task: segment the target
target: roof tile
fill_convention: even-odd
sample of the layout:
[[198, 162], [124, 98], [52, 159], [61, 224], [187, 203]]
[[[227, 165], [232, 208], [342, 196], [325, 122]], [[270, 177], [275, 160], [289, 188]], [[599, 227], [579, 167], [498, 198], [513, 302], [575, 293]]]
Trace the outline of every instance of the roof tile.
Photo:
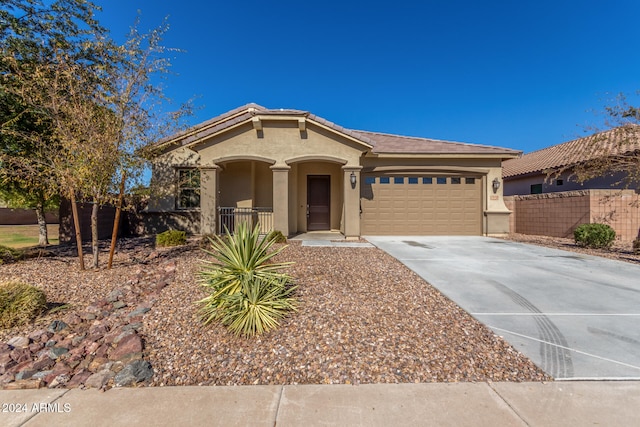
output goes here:
[[245, 121], [256, 115], [299, 115], [359, 141], [371, 147], [373, 153], [381, 154], [486, 154], [512, 156], [518, 155], [521, 151], [498, 147], [414, 137], [348, 129], [306, 111], [291, 109], [268, 109], [257, 104], [251, 103], [237, 108], [208, 120], [158, 142], [156, 145], [160, 146], [172, 141], [178, 141], [183, 145], [191, 144], [208, 136]]
[[546, 173], [546, 171], [570, 166], [606, 154], [611, 155], [640, 149], [640, 135], [638, 126], [629, 125], [612, 129], [592, 135], [549, 147], [523, 155], [519, 158], [503, 161], [503, 178], [507, 178], [534, 173]]

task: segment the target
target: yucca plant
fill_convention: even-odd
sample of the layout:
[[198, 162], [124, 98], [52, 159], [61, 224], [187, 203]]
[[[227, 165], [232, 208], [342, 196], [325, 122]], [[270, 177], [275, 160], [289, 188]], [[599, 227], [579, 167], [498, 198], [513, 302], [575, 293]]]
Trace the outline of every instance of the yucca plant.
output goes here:
[[[246, 223], [241, 223], [236, 226], [233, 236], [227, 229], [224, 237], [215, 236], [210, 239], [210, 250], [204, 251], [215, 260], [204, 262], [200, 275], [203, 286], [209, 291], [210, 295], [199, 301], [201, 317], [205, 325], [217, 320], [231, 327], [234, 332], [249, 335], [263, 332], [277, 326], [277, 319], [282, 317], [279, 313], [283, 313], [295, 306], [295, 301], [291, 296], [291, 277], [279, 271], [293, 263], [271, 263], [271, 259], [281, 252], [286, 246], [274, 250], [275, 239], [261, 236], [259, 223], [251, 230]], [[255, 327], [244, 326], [235, 328], [230, 326], [242, 315], [236, 313], [245, 313], [246, 322]]]
[[243, 281], [241, 291], [229, 296], [227, 300], [228, 306], [225, 308], [221, 323], [229, 327], [231, 331], [237, 335], [251, 336], [269, 331], [279, 326], [279, 320], [287, 315], [288, 311], [296, 311], [296, 300], [291, 296], [296, 287], [290, 286], [287, 280], [276, 281], [257, 277], [254, 281]]

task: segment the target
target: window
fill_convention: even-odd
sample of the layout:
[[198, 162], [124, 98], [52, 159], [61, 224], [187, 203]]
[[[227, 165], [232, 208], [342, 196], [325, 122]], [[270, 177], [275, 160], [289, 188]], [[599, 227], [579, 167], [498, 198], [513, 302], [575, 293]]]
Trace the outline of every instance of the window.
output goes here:
[[451, 180], [451, 184], [461, 184], [461, 178], [459, 177], [452, 177]]
[[389, 184], [390, 182], [390, 178], [388, 177], [380, 177], [379, 179], [379, 183], [382, 184]]
[[475, 178], [471, 177], [467, 177], [466, 179], [465, 177], [465, 183], [468, 184], [475, 184]]
[[542, 184], [535, 184], [530, 186], [530, 194], [542, 194]]
[[437, 177], [437, 181], [436, 179], [437, 184], [446, 184], [447, 182], [447, 178], [445, 177]]
[[433, 178], [431, 177], [423, 177], [422, 179], [422, 183], [425, 184], [432, 184], [433, 182]]
[[375, 177], [374, 177], [369, 176], [365, 177], [365, 184], [370, 184], [368, 185], [375, 184]]
[[200, 172], [198, 169], [193, 168], [189, 169], [178, 169], [178, 186], [177, 209], [191, 209], [200, 207]]
[[563, 184], [563, 179], [557, 179], [556, 181], [556, 185], [558, 186], [562, 186], [564, 183]]
[[418, 178], [416, 177], [409, 177], [408, 179], [408, 183], [411, 184], [418, 184]]
[[404, 177], [394, 177], [394, 184], [404, 184]]

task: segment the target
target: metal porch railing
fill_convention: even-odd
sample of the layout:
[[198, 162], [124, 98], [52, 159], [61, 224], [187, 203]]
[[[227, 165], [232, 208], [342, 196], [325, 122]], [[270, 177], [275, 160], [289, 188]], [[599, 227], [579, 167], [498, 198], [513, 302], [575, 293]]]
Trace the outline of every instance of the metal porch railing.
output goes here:
[[225, 233], [227, 229], [233, 234], [235, 229], [235, 226], [243, 222], [247, 222], [251, 229], [257, 224], [260, 223], [260, 234], [266, 234], [273, 231], [273, 208], [269, 207], [239, 208], [233, 207], [218, 207], [218, 232], [221, 234]]

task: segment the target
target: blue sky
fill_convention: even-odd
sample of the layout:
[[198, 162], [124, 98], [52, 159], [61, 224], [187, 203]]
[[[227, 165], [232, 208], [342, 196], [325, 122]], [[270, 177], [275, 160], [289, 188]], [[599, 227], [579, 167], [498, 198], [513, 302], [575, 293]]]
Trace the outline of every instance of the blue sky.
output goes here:
[[173, 75], [166, 84], [169, 96], [179, 103], [197, 95], [196, 103], [202, 107], [190, 121], [193, 125], [251, 101], [269, 108], [290, 108], [306, 110], [348, 128], [508, 147], [529, 152], [583, 135], [585, 126], [599, 125], [602, 118], [595, 113], [619, 92], [633, 93], [640, 89], [640, 55], [636, 54], [640, 39], [637, 18], [640, 14], [640, 3], [636, 0], [558, 0], [554, 1], [470, 0], [359, 2], [350, 0], [313, 2], [287, 1], [104, 0], [95, 2], [104, 8], [97, 18], [121, 41], [140, 9], [143, 29], [158, 26], [167, 15], [170, 26], [164, 45], [185, 50], [173, 59]]

